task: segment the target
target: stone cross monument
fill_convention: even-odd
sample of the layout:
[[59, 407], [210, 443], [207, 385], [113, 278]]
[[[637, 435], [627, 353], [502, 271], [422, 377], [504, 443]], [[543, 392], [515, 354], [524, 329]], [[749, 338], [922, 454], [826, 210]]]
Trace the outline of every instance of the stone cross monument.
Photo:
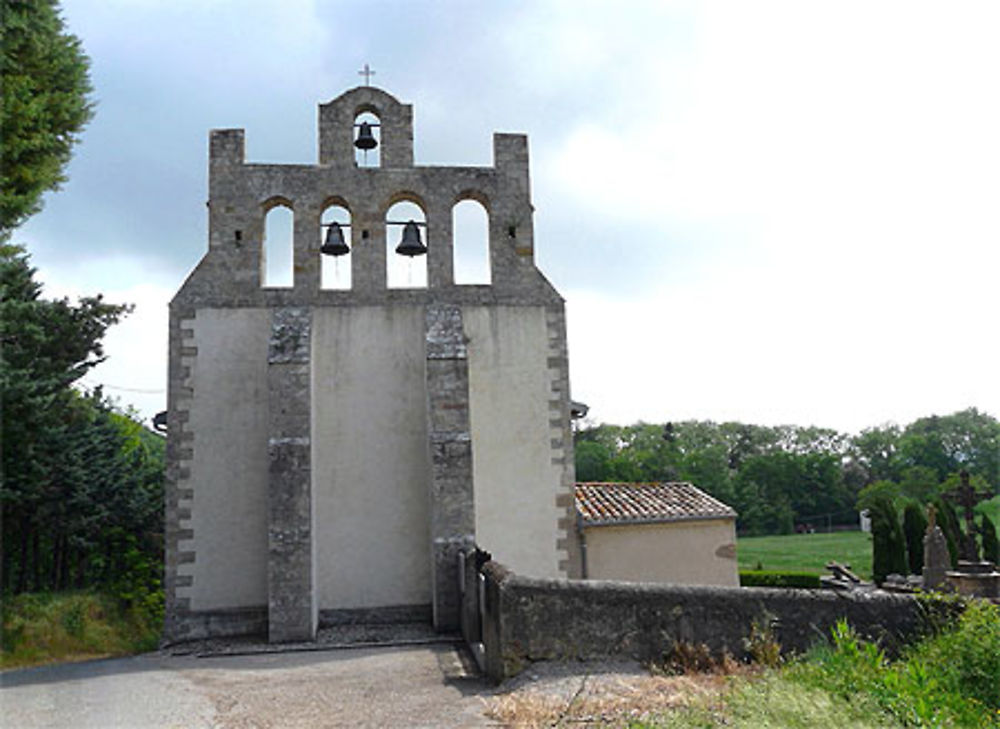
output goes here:
[[[272, 641], [310, 640], [321, 624], [363, 620], [426, 620], [442, 631], [456, 628], [459, 617], [457, 552], [475, 541], [518, 572], [545, 577], [578, 576], [579, 559], [573, 533], [573, 468], [564, 301], [535, 265], [527, 138], [517, 134], [494, 134], [492, 167], [439, 167], [414, 165], [412, 107], [368, 84], [319, 106], [317, 164], [260, 164], [246, 161], [242, 129], [214, 130], [209, 143], [208, 250], [170, 303], [165, 637], [169, 640], [266, 631]], [[481, 204], [488, 221], [489, 285], [456, 285], [454, 275], [453, 206], [468, 199]], [[389, 209], [402, 200], [418, 207], [425, 219], [407, 227], [410, 243], [395, 250], [413, 255], [426, 269], [427, 286], [394, 288], [386, 284], [396, 229]], [[291, 286], [273, 286], [265, 276], [265, 219], [279, 206], [292, 213]], [[338, 208], [350, 237], [324, 246], [352, 273], [349, 290], [325, 289], [321, 270], [323, 213]], [[377, 166], [359, 166], [354, 149], [378, 146]]]
[[992, 494], [985, 492], [977, 492], [970, 482], [970, 473], [963, 468], [960, 472], [960, 485], [944, 495], [944, 497], [962, 507], [966, 525], [966, 531], [961, 537], [959, 552], [962, 560], [970, 562], [979, 562], [979, 553], [975, 535], [978, 529], [975, 523], [974, 508], [977, 503], [992, 498]]
[[946, 574], [951, 568], [951, 561], [946, 538], [942, 530], [936, 523], [936, 509], [932, 504], [928, 509], [928, 524], [923, 541], [924, 553], [924, 561], [922, 573], [924, 590], [936, 588], [945, 581]]

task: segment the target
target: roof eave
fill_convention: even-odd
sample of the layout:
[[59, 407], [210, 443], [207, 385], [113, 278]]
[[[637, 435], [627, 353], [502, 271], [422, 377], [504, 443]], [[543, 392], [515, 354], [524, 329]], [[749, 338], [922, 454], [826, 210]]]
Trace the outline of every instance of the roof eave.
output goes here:
[[733, 512], [726, 514], [698, 515], [692, 515], [669, 517], [654, 517], [627, 519], [623, 518], [601, 519], [590, 519], [585, 516], [582, 517], [582, 524], [583, 528], [592, 527], [661, 524], [691, 521], [710, 521], [734, 519], [738, 516]]

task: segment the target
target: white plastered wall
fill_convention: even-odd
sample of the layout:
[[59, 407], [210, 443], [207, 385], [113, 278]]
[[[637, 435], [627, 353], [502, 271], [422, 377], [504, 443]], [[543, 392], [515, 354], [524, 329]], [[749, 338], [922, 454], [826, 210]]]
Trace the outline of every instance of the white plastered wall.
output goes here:
[[201, 309], [191, 323], [198, 353], [192, 362], [192, 379], [195, 395], [190, 405], [188, 430], [194, 434], [190, 487], [194, 490], [191, 523], [194, 539], [180, 541], [180, 551], [195, 550], [195, 562], [178, 565], [178, 575], [194, 575], [192, 587], [187, 588], [192, 610], [258, 606], [267, 604], [267, 564], [268, 412], [267, 355], [270, 332], [270, 311], [265, 309]]
[[735, 545], [734, 519], [717, 519], [647, 524], [590, 527], [585, 529], [587, 573], [589, 579], [600, 579], [657, 582], [678, 584], [739, 586], [739, 579]]
[[370, 307], [318, 308], [313, 310], [313, 429], [312, 450], [316, 573], [320, 609], [357, 608], [428, 604], [430, 600], [430, 566], [426, 400], [423, 307], [374, 306]]
[[472, 432], [476, 539], [479, 546], [519, 574], [542, 577], [560, 577], [556, 548], [558, 511], [555, 504], [561, 476], [561, 466], [552, 465], [549, 404], [551, 385], [548, 367], [548, 336], [544, 307], [467, 307], [463, 309], [464, 328], [469, 341], [470, 423]]

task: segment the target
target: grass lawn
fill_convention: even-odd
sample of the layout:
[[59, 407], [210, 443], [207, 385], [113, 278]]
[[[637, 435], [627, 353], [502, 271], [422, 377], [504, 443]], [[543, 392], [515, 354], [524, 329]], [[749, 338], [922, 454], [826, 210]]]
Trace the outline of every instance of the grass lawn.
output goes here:
[[739, 538], [737, 542], [738, 565], [741, 570], [751, 570], [759, 568], [767, 570], [800, 571], [823, 575], [829, 574], [824, 565], [831, 560], [850, 565], [854, 572], [864, 579], [871, 579], [872, 555], [871, 535], [860, 531], [823, 533]]

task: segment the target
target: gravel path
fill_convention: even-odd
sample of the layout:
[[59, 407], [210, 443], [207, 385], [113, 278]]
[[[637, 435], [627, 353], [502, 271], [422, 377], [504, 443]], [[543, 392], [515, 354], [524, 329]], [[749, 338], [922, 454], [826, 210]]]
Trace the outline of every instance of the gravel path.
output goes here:
[[304, 644], [282, 651], [255, 641], [202, 642], [130, 658], [93, 661], [0, 673], [0, 725], [6, 729], [46, 727], [154, 729], [237, 729], [349, 727], [470, 727], [578, 725], [603, 719], [642, 716], [648, 709], [665, 709], [685, 703], [690, 697], [718, 688], [717, 678], [694, 679], [651, 677], [635, 663], [581, 664], [537, 664], [497, 689], [480, 677], [461, 645], [418, 633], [393, 635], [367, 634], [369, 640], [394, 637], [408, 645], [335, 647], [345, 634], [327, 635], [326, 645]]
[[3, 727], [122, 727], [127, 729], [311, 727], [473, 727], [496, 725], [483, 715], [484, 700], [493, 690], [469, 669], [455, 645], [438, 644], [418, 646], [370, 648], [208, 657], [156, 654], [0, 673], [0, 708]]

